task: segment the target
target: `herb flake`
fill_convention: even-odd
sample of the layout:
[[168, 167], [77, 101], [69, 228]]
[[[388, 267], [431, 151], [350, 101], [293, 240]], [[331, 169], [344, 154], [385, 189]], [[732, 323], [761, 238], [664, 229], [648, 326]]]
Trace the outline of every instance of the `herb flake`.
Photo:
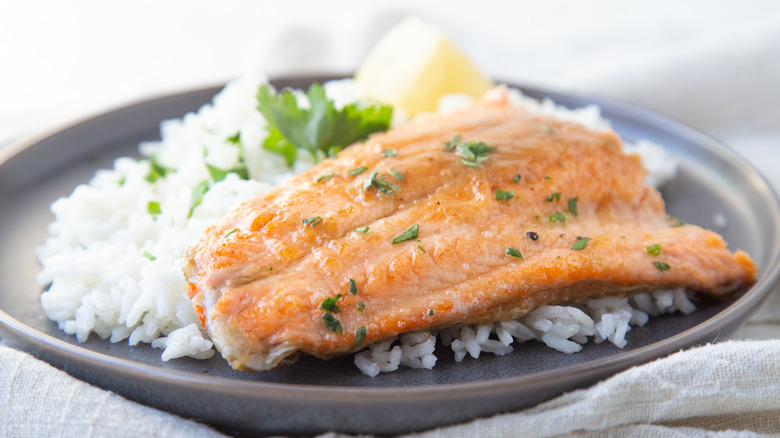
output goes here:
[[360, 166], [360, 167], [348, 171], [347, 173], [352, 176], [356, 176], [365, 171], [369, 169], [368, 168], [364, 166]]
[[242, 179], [247, 180], [249, 179], [247, 167], [243, 164], [240, 164], [233, 168], [225, 170], [216, 167], [206, 163], [206, 166], [209, 172], [210, 176], [214, 183], [224, 180], [227, 175], [231, 173], [235, 173]]
[[455, 135], [452, 141], [445, 143], [444, 152], [450, 152], [454, 151], [457, 156], [461, 157], [460, 162], [467, 166], [474, 167], [478, 167], [481, 162], [486, 161], [489, 153], [495, 150], [495, 146], [488, 145], [483, 142], [477, 142], [473, 141], [469, 142], [464, 142], [460, 141], [460, 135]]
[[494, 194], [495, 199], [499, 201], [508, 201], [512, 198], [514, 197], [514, 193], [511, 191], [507, 191], [500, 189], [495, 189]]
[[558, 211], [557, 211], [548, 217], [548, 221], [553, 223], [557, 222], [561, 222], [561, 223], [565, 222], [568, 218], [568, 214]]
[[506, 251], [506, 255], [510, 256], [511, 257], [519, 258], [522, 260], [524, 260], [522, 253], [518, 250], [514, 248], [507, 248]]
[[340, 309], [337, 304], [337, 301], [341, 298], [342, 294], [338, 293], [335, 297], [329, 297], [324, 300], [319, 307], [323, 310], [336, 314], [340, 313]]
[[365, 310], [366, 306], [365, 306], [364, 302], [360, 301], [357, 303], [357, 307], [356, 310], [361, 312]]
[[161, 164], [158, 160], [156, 156], [152, 156], [149, 160], [150, 166], [150, 170], [145, 179], [148, 183], [153, 183], [159, 179], [166, 176], [168, 173], [174, 170], [167, 168]]
[[559, 201], [561, 196], [561, 192], [552, 192], [549, 197], [544, 200], [547, 202], [551, 202], [555, 201], [555, 202]]
[[512, 180], [515, 183], [519, 182], [521, 180], [522, 176], [520, 174], [516, 174]]
[[590, 238], [584, 237], [579, 237], [577, 241], [572, 245], [571, 249], [574, 250], [583, 250], [586, 248]]
[[156, 257], [150, 253], [148, 252], [143, 252], [143, 256], [151, 261], [155, 261], [156, 259]]
[[575, 198], [569, 198], [568, 201], [568, 209], [576, 218], [578, 215], [578, 208], [577, 210], [578, 204], [578, 197], [573, 197]]
[[403, 173], [393, 168], [390, 169], [390, 174], [392, 175], [394, 179], [399, 180], [405, 180]]
[[227, 138], [227, 142], [238, 145], [241, 141], [241, 135], [240, 131], [234, 135], [232, 136]]
[[238, 228], [233, 227], [235, 228], [230, 228], [226, 230], [223, 234], [223, 238], [226, 238], [238, 231]]
[[326, 327], [333, 332], [338, 332], [343, 335], [343, 328], [341, 322], [334, 317], [332, 313], [326, 312], [322, 316], [322, 318]]
[[659, 256], [661, 252], [661, 248], [662, 249], [660, 244], [655, 244], [648, 246], [646, 249], [647, 254], [653, 256]]
[[207, 179], [199, 183], [192, 189], [190, 201], [190, 206], [187, 218], [191, 218], [193, 214], [196, 207], [201, 204], [204, 195], [210, 188], [210, 183]]
[[666, 263], [658, 261], [654, 261], [653, 263], [658, 270], [663, 271], [669, 271], [671, 266]]
[[161, 210], [159, 202], [155, 201], [150, 201], [147, 206], [147, 210], [150, 215], [157, 215], [161, 214]]
[[397, 150], [393, 149], [383, 149], [382, 152], [384, 158], [386, 158], [395, 157], [397, 154]]
[[328, 173], [324, 174], [316, 179], [316, 182], [321, 182], [331, 178], [335, 176], [335, 174], [331, 172], [326, 172]]
[[374, 171], [364, 182], [363, 186], [365, 190], [370, 190], [372, 187], [375, 188], [382, 193], [391, 194], [400, 188], [385, 180], [382, 176], [378, 175], [378, 171]]
[[369, 227], [367, 226], [363, 226], [365, 227], [361, 227], [354, 230], [356, 232], [365, 234], [366, 233], [369, 231]]
[[355, 336], [354, 347], [356, 347], [362, 345], [365, 341], [365, 339], [367, 335], [367, 331], [366, 327], [362, 326], [355, 331]]
[[317, 226], [318, 225], [323, 222], [323, 219], [319, 216], [316, 216], [308, 218], [302, 220], [303, 225], [309, 225], [313, 227]]
[[402, 234], [392, 239], [392, 244], [395, 244], [410, 240], [416, 239], [418, 236], [419, 228], [419, 224], [414, 224], [406, 231]]
[[349, 293], [353, 295], [357, 295], [358, 293], [358, 291], [356, 283], [354, 279], [350, 278], [349, 281], [349, 285], [348, 289]]

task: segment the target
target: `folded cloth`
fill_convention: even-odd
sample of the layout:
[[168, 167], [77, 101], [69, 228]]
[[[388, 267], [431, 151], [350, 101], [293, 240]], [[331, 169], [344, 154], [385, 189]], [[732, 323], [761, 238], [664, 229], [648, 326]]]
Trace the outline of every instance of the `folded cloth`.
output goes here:
[[103, 390], [74, 378], [59, 370], [18, 350], [0, 346], [0, 437], [47, 437], [51, 436], [96, 437], [193, 437], [213, 438], [225, 436], [205, 426], [128, 400], [111, 392]]
[[[730, 341], [685, 350], [647, 364], [631, 368], [589, 388], [568, 393], [529, 409], [411, 435], [415, 438], [501, 436], [545, 437], [552, 436], [647, 436], [651, 437], [756, 436], [780, 434], [780, 340]], [[71, 436], [112, 436], [225, 437], [204, 425], [138, 404], [80, 381], [22, 352], [0, 346], [0, 436], [45, 436], [65, 434]], [[331, 433], [321, 437], [337, 437], [342, 435]]]
[[497, 436], [545, 437], [552, 436], [609, 436], [688, 437], [711, 436], [741, 436], [780, 435], [780, 340], [760, 341], [729, 341], [686, 350], [641, 366], [633, 367], [587, 389], [574, 391], [521, 412], [501, 415], [415, 435], [415, 438]]

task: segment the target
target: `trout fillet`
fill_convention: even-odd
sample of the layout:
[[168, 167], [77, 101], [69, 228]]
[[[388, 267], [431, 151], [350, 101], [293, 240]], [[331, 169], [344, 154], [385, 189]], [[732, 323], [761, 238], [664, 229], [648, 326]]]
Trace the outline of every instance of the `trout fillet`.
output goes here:
[[368, 344], [404, 333], [518, 318], [540, 305], [679, 287], [719, 297], [752, 283], [757, 272], [753, 261], [743, 251], [730, 252], [720, 235], [693, 225], [682, 225], [667, 215], [659, 191], [644, 184], [646, 173], [637, 156], [625, 154], [615, 132], [592, 132], [578, 124], [533, 114], [510, 103], [504, 89], [496, 89], [468, 108], [448, 114], [424, 117], [355, 145], [284, 182], [271, 191], [236, 207], [219, 223], [209, 228], [201, 242], [187, 251], [184, 270], [193, 307], [218, 350], [236, 370], [269, 370], [294, 362], [302, 353], [327, 358], [354, 352]]

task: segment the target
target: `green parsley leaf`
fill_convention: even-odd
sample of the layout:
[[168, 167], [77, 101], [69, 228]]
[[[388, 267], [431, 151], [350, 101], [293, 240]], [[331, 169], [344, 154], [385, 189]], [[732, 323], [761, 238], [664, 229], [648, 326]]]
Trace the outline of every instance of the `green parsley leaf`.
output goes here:
[[521, 180], [521, 176], [522, 175], [518, 174], [511, 180], [516, 183], [520, 181]]
[[167, 174], [173, 171], [173, 169], [166, 168], [160, 164], [156, 156], [152, 156], [149, 160], [150, 164], [150, 170], [148, 175], [147, 173], [146, 179], [148, 182], [153, 183]]
[[417, 249], [423, 253], [427, 253], [427, 252], [419, 243], [417, 246]]
[[267, 267], [268, 272], [269, 271], [273, 271], [273, 267], [272, 266], [268, 266], [270, 267]]
[[646, 249], [647, 254], [648, 254], [652, 256], [656, 256], [660, 255], [662, 249], [660, 244], [653, 244], [655, 245], [648, 246]]
[[233, 168], [226, 170], [220, 169], [207, 163], [206, 164], [207, 168], [209, 172], [211, 178], [215, 183], [224, 180], [226, 176], [230, 173], [236, 173], [241, 179], [248, 180], [248, 171], [245, 165], [241, 164]]
[[578, 216], [577, 204], [578, 202], [578, 197], [573, 197], [575, 198], [569, 198], [568, 201], [568, 209], [575, 217]]
[[331, 313], [327, 312], [321, 315], [326, 327], [330, 330], [334, 332], [338, 332], [343, 335], [343, 328], [339, 320], [335, 319]]
[[474, 167], [478, 167], [478, 164], [488, 159], [487, 155], [497, 147], [488, 145], [483, 142], [464, 142], [460, 141], [460, 135], [455, 135], [452, 141], [445, 143], [444, 152], [450, 152], [455, 151], [455, 154], [460, 157], [460, 162], [467, 166]]
[[234, 233], [238, 231], [238, 228], [232, 228], [225, 230], [225, 232], [223, 234], [223, 238], [227, 238], [228, 237]]
[[387, 181], [381, 176], [378, 175], [378, 171], [374, 171], [364, 182], [364, 189], [369, 190], [373, 187], [379, 191], [386, 194], [391, 194], [400, 188]]
[[148, 252], [143, 252], [143, 256], [152, 261], [156, 260], [156, 257], [150, 253]]
[[362, 233], [364, 234], [368, 232], [369, 231], [369, 227], [367, 226], [363, 226], [365, 227], [361, 227], [354, 230], [356, 232]]
[[336, 175], [335, 174], [331, 172], [327, 172], [327, 173], [317, 178], [316, 182], [321, 182], [330, 178], [331, 178]]
[[366, 327], [362, 327], [358, 328], [355, 333], [355, 337], [354, 346], [355, 347], [362, 345], [365, 341], [365, 340], [367, 333]]
[[206, 165], [208, 170], [211, 177], [214, 182], [218, 182], [223, 180], [230, 171], [220, 169], [211, 165], [207, 163]]
[[298, 148], [292, 143], [285, 139], [284, 135], [277, 129], [271, 129], [263, 144], [263, 148], [283, 157], [286, 163], [289, 167], [292, 167], [297, 156], [297, 152]]
[[368, 169], [368, 168], [364, 166], [360, 166], [360, 167], [351, 170], [347, 172], [350, 175], [354, 176], [358, 175]]
[[558, 211], [557, 211], [548, 217], [548, 222], [559, 222], [563, 223], [564, 222], [568, 219], [568, 215], [565, 213]]
[[358, 291], [356, 283], [354, 279], [350, 278], [349, 281], [349, 293], [353, 295], [357, 295], [358, 293]]
[[546, 132], [544, 133], [550, 134], [554, 133], [554, 130], [548, 126], [544, 125], [543, 124], [540, 128], [542, 132]]
[[434, 314], [434, 309], [429, 309], [428, 314], [428, 316], [433, 316]]
[[544, 176], [543, 179], [548, 180], [550, 180], [553, 179], [549, 176]]
[[392, 244], [396, 244], [404, 241], [416, 239], [418, 236], [419, 226], [418, 224], [414, 224], [406, 231], [402, 234], [392, 239]]
[[300, 107], [292, 90], [286, 89], [277, 94], [267, 85], [260, 86], [257, 95], [258, 109], [268, 123], [269, 136], [264, 143], [265, 148], [283, 156], [289, 165], [296, 160], [297, 149], [308, 150], [316, 163], [319, 159], [318, 151], [330, 156], [342, 148], [366, 138], [372, 133], [388, 129], [392, 116], [392, 107], [387, 105], [365, 107], [360, 104], [350, 104], [337, 111], [333, 101], [327, 98], [324, 87], [320, 84], [314, 83], [309, 88], [306, 94], [309, 102], [309, 108]]
[[524, 260], [524, 258], [520, 251], [514, 248], [507, 248], [506, 251], [506, 255], [513, 257], [519, 258]]
[[236, 144], [237, 145], [241, 143], [241, 135], [240, 131], [234, 135], [228, 138], [227, 141], [232, 144]]
[[157, 215], [161, 214], [161, 210], [159, 202], [155, 201], [150, 201], [147, 206], [147, 210], [150, 215]]
[[393, 157], [397, 155], [397, 150], [393, 149], [383, 149], [382, 152], [384, 158], [386, 158]]
[[391, 167], [390, 172], [394, 179], [399, 180], [403, 180], [405, 179], [403, 174], [399, 171], [394, 168], [392, 168]]
[[657, 270], [658, 269], [661, 271], [666, 271], [670, 270], [670, 265], [667, 265], [669, 264], [662, 262], [656, 261], [652, 263], [656, 266]]
[[584, 250], [586, 247], [590, 239], [586, 237], [579, 237], [577, 241], [572, 245], [571, 249], [576, 250]]
[[511, 191], [507, 191], [499, 189], [494, 190], [494, 196], [496, 200], [501, 201], [507, 201], [514, 197], [514, 193]]
[[340, 313], [340, 310], [337, 304], [337, 300], [341, 298], [342, 294], [337, 294], [336, 297], [329, 297], [324, 300], [319, 307], [323, 310], [336, 314]]
[[556, 201], [556, 202], [560, 200], [561, 192], [553, 192], [555, 193], [551, 193], [549, 197], [544, 200], [547, 202], [551, 202]]
[[308, 218], [302, 220], [302, 223], [306, 225], [310, 225], [310, 226], [314, 227], [318, 225], [323, 222], [323, 219], [319, 216], [316, 216]]
[[192, 189], [190, 201], [190, 207], [189, 212], [187, 218], [191, 218], [195, 208], [201, 203], [204, 195], [210, 188], [210, 184], [208, 180], [204, 180], [199, 183]]
[[360, 301], [361, 302], [358, 302], [356, 310], [361, 312], [364, 311], [366, 306], [365, 306], [364, 302]]

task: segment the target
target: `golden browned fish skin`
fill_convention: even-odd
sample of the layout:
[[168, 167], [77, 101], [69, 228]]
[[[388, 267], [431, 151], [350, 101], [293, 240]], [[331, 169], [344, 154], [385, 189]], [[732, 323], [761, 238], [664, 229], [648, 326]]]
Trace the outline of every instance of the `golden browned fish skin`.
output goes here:
[[[657, 289], [683, 287], [718, 297], [751, 283], [757, 271], [753, 262], [744, 252], [731, 253], [719, 235], [692, 225], [680, 226], [666, 215], [660, 193], [644, 184], [646, 174], [637, 156], [623, 154], [619, 138], [612, 132], [594, 133], [575, 123], [534, 115], [509, 103], [504, 89], [497, 89], [476, 105], [450, 114], [428, 116], [349, 148], [285, 182], [273, 190], [237, 207], [220, 223], [208, 229], [201, 243], [187, 252], [185, 267], [193, 306], [218, 349], [235, 369], [268, 370], [293, 362], [301, 353], [326, 358], [356, 351], [356, 331], [365, 326], [367, 344], [405, 332], [516, 318], [539, 306], [608, 295], [621, 295]], [[496, 148], [474, 167], [464, 164], [456, 152], [443, 150], [456, 134], [463, 141], [483, 142]], [[341, 324], [342, 332], [325, 326], [321, 304], [336, 295], [339, 312], [329, 314]], [[397, 188], [388, 194], [364, 183], [374, 173]], [[418, 237], [395, 244], [391, 241], [414, 225], [419, 227]], [[571, 249], [582, 236], [589, 239], [583, 249]], [[513, 197], [500, 201], [496, 189], [513, 193]], [[350, 279], [354, 281], [358, 294], [350, 294]], [[646, 248], [660, 244], [658, 256]], [[522, 257], [508, 255], [508, 248], [516, 249]]]

